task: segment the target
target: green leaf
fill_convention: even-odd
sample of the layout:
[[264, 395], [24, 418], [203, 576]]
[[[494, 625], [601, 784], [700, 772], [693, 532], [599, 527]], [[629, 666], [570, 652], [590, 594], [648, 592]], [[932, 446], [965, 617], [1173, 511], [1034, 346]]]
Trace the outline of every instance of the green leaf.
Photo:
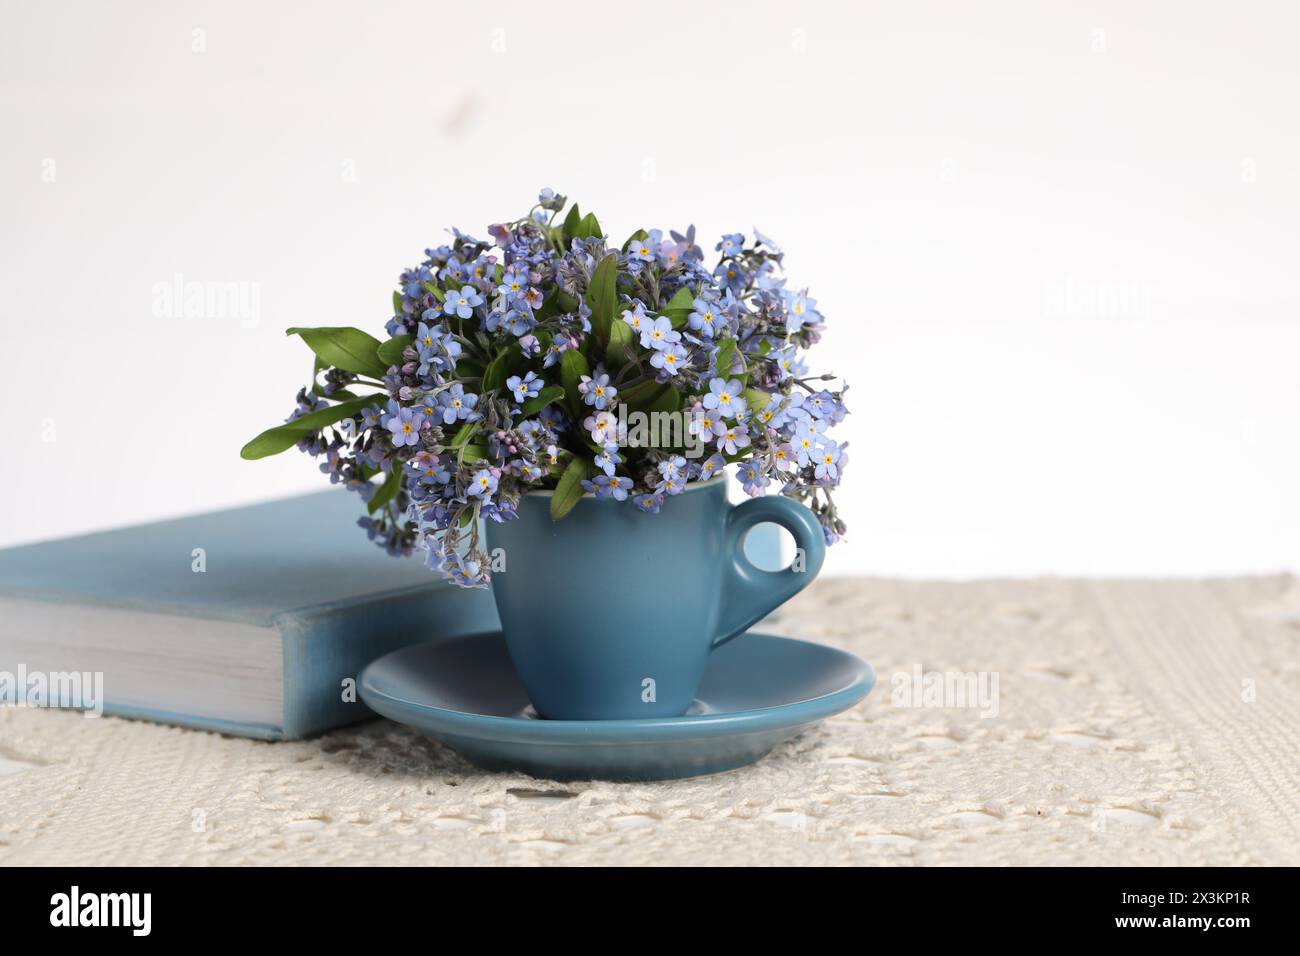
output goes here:
[[604, 234], [596, 217], [592, 214], [586, 214], [579, 222], [575, 228], [573, 233], [572, 238], [588, 239], [593, 238], [602, 238]]
[[314, 355], [313, 364], [311, 393], [320, 397], [324, 397], [324, 389], [318, 380], [319, 374], [323, 367], [323, 364], [319, 358]]
[[669, 302], [665, 305], [663, 310], [665, 313], [673, 310], [684, 309], [689, 312], [693, 310], [693, 305], [695, 297], [694, 293], [687, 287], [683, 287], [677, 291]]
[[396, 496], [402, 484], [402, 470], [404, 466], [399, 461], [395, 467], [371, 498], [367, 505], [368, 513], [372, 514], [384, 506]]
[[549, 319], [556, 315], [558, 310], [556, 300], [556, 289], [552, 288], [544, 296], [541, 306], [534, 310], [534, 318], [538, 324], [544, 323]]
[[401, 291], [395, 290], [392, 295], [392, 302], [395, 315], [403, 315], [403, 295]]
[[477, 422], [471, 421], [464, 423], [453, 438], [448, 447], [456, 449], [466, 444], [476, 431], [477, 426]]
[[339, 402], [353, 400], [359, 397], [357, 394], [346, 389], [338, 389], [329, 395], [325, 395], [323, 387], [318, 385], [313, 387], [312, 393], [328, 401], [335, 401]]
[[399, 366], [404, 362], [403, 353], [404, 349], [411, 345], [412, 337], [408, 335], [401, 335], [388, 339], [380, 344], [377, 350], [377, 357], [386, 367], [393, 366]]
[[719, 347], [715, 359], [715, 366], [718, 375], [724, 378], [730, 375], [736, 348], [736, 341], [733, 337], [723, 341]]
[[671, 299], [661, 310], [661, 314], [669, 319], [674, 329], [680, 329], [686, 325], [690, 314], [694, 311], [694, 295], [689, 289], [683, 288], [678, 290]]
[[680, 410], [682, 402], [680, 394], [675, 387], [668, 385], [649, 404], [646, 410], [650, 412], [675, 412]]
[[633, 242], [647, 239], [650, 235], [643, 229], [639, 229], [626, 240], [620, 249], [625, 253]]
[[541, 411], [544, 407], [565, 396], [565, 389], [560, 386], [549, 386], [540, 390], [538, 395], [527, 402], [521, 407], [521, 415], [526, 416], [531, 416]]
[[374, 399], [365, 397], [315, 411], [289, 422], [268, 429], [247, 443], [241, 450], [241, 457], [248, 460], [254, 460], [277, 454], [293, 446], [301, 439], [327, 426], [352, 416], [368, 405], [373, 403]]
[[769, 393], [758, 389], [750, 388], [746, 388], [743, 393], [748, 408], [751, 413], [756, 413], [764, 409], [768, 406], [771, 397]]
[[561, 380], [565, 390], [567, 402], [573, 415], [579, 415], [582, 405], [582, 397], [578, 387], [582, 376], [590, 375], [590, 368], [587, 361], [577, 349], [568, 349], [561, 354]]
[[635, 332], [624, 322], [620, 320], [612, 322], [606, 353], [606, 360], [609, 365], [615, 368], [621, 368], [633, 357], [632, 346], [635, 341]]
[[462, 460], [466, 462], [472, 462], [486, 459], [486, 446], [481, 444], [470, 444], [465, 446], [459, 451], [459, 455]]
[[455, 375], [456, 379], [481, 378], [486, 368], [481, 363], [470, 360], [458, 360], [456, 364]]
[[580, 305], [578, 298], [562, 290], [558, 290], [556, 297], [557, 310], [566, 313], [577, 313]]
[[521, 356], [521, 352], [517, 343], [511, 343], [506, 349], [495, 357], [488, 365], [484, 371], [482, 378], [482, 391], [487, 392], [502, 388], [514, 364]]
[[574, 203], [570, 208], [563, 222], [562, 228], [566, 251], [569, 247], [572, 239], [576, 237], [576, 232], [582, 220], [582, 215], [580, 212], [578, 204]]
[[586, 305], [593, 311], [590, 320], [594, 331], [602, 343], [607, 341], [614, 318], [617, 302], [616, 280], [617, 276], [617, 254], [611, 253], [602, 259], [595, 269], [587, 293]]
[[308, 328], [294, 327], [285, 331], [287, 335], [298, 334], [325, 364], [356, 373], [382, 378], [388, 368], [376, 357], [380, 342], [366, 332], [351, 327], [334, 327]]
[[431, 295], [439, 302], [443, 302], [445, 298], [444, 292], [438, 288], [430, 281], [424, 281], [421, 286], [427, 293]]
[[550, 513], [553, 520], [558, 521], [565, 517], [583, 496], [584, 492], [581, 482], [589, 476], [590, 465], [586, 459], [575, 457], [566, 468], [559, 480], [550, 502]]
[[648, 404], [654, 400], [665, 387], [652, 379], [638, 382], [634, 385], [619, 391], [618, 399], [629, 406], [632, 410], [644, 411]]

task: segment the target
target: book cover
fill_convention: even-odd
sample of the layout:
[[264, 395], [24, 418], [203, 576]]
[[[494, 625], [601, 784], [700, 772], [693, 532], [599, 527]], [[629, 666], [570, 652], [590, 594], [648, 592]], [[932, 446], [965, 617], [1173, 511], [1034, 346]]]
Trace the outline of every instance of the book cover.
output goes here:
[[393, 558], [367, 539], [355, 522], [364, 512], [359, 498], [339, 488], [294, 498], [0, 550], [0, 671], [102, 671], [104, 712], [272, 739], [300, 737], [371, 715], [359, 701], [348, 700], [347, 683], [373, 658], [409, 643], [499, 627], [490, 590], [462, 590], [444, 582], [417, 558]]

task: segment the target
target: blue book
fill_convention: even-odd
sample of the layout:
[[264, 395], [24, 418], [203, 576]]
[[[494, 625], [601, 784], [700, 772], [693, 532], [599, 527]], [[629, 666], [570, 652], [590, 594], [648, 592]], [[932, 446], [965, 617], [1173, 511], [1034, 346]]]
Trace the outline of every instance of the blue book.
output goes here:
[[320, 493], [105, 532], [0, 550], [0, 704], [6, 691], [32, 694], [42, 679], [53, 688], [61, 675], [81, 675], [82, 705], [110, 713], [266, 739], [298, 738], [373, 715], [357, 698], [354, 683], [362, 668], [376, 657], [409, 643], [500, 627], [489, 590], [461, 590], [441, 580], [418, 559], [389, 557], [355, 525], [365, 508], [357, 495], [335, 488]]

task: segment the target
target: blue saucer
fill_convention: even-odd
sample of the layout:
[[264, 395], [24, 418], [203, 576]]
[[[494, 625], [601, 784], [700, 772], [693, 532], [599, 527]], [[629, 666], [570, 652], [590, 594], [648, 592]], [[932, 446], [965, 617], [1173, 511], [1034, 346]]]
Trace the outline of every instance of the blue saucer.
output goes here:
[[660, 780], [720, 772], [749, 764], [816, 722], [851, 707], [869, 692], [876, 678], [870, 664], [847, 652], [800, 640], [748, 633], [714, 651], [696, 700], [685, 717], [607, 721], [551, 721], [537, 718], [515, 673], [500, 631], [427, 642], [390, 653], [371, 663], [360, 676], [361, 699], [376, 712], [410, 726], [454, 748], [472, 762], [486, 769], [517, 771], [548, 779]]

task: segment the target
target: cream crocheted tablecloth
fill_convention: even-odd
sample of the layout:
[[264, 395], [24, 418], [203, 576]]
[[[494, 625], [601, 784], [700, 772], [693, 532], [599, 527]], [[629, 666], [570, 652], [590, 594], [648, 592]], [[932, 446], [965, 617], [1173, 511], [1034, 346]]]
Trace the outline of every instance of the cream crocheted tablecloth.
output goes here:
[[[1300, 583], [1289, 577], [1210, 581], [909, 583], [855, 579], [821, 580], [784, 609], [774, 629], [850, 649], [875, 663], [880, 682], [863, 704], [782, 747], [755, 766], [728, 774], [660, 784], [558, 783], [479, 772], [443, 747], [382, 719], [305, 742], [270, 744], [111, 718], [91, 720], [66, 712], [0, 709], [0, 864], [488, 864], [857, 863], [880, 864], [1300, 864]], [[981, 672], [998, 677], [997, 715], [983, 717], [974, 708], [905, 706], [901, 686], [921, 672]]]

